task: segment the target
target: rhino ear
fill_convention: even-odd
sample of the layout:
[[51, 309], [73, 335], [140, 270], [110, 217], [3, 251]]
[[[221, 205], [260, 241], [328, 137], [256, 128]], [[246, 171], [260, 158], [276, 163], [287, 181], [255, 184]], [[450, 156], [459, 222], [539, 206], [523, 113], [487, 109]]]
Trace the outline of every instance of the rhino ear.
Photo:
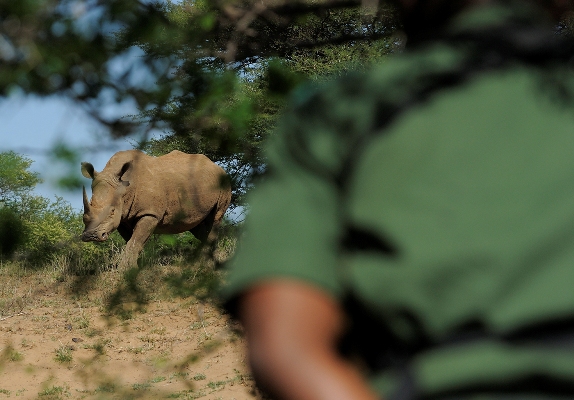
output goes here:
[[133, 169], [133, 161], [129, 161], [129, 162], [124, 163], [118, 175], [119, 180], [125, 185], [123, 186], [129, 186], [129, 182], [131, 177], [131, 173]]
[[94, 180], [98, 173], [97, 170], [96, 172], [92, 164], [87, 162], [82, 162], [81, 165], [81, 171], [83, 176]]

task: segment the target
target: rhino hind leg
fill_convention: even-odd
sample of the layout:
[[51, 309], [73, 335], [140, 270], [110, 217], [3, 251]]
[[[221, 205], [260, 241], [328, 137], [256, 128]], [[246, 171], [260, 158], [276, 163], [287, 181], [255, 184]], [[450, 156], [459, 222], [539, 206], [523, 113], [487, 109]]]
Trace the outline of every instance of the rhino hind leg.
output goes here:
[[216, 238], [212, 234], [214, 226], [216, 210], [216, 206], [214, 206], [207, 216], [197, 225], [193, 228], [189, 230], [194, 236], [204, 244], [212, 241]]
[[221, 221], [216, 218], [217, 212], [217, 204], [200, 224], [190, 230], [194, 236], [202, 242], [202, 244], [196, 251], [194, 257], [198, 257], [207, 261], [212, 268], [217, 269], [220, 267], [220, 263], [217, 259], [216, 252], [219, 226]]
[[205, 220], [203, 221], [193, 228], [189, 230], [194, 236], [196, 238], [202, 242], [202, 243], [206, 243], [209, 233], [208, 229], [205, 224]]

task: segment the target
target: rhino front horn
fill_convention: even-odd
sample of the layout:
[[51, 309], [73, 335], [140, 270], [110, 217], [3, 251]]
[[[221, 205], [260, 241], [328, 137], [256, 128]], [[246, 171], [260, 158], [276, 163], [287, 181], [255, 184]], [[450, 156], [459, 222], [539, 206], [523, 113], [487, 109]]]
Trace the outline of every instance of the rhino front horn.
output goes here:
[[84, 209], [84, 213], [87, 213], [89, 210], [90, 206], [88, 198], [86, 192], [85, 186], [83, 186], [83, 197]]

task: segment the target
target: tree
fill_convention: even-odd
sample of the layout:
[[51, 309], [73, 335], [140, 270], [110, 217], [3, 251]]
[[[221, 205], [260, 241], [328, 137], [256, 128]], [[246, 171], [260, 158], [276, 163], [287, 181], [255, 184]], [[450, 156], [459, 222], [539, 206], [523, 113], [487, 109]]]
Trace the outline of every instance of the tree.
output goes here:
[[29, 171], [32, 161], [12, 151], [9, 151], [0, 153], [0, 257], [9, 257], [25, 242], [25, 225], [22, 219], [21, 210], [20, 206], [25, 199], [31, 197], [30, 193], [41, 180], [37, 174]]
[[28, 195], [41, 180], [38, 173], [28, 171], [33, 161], [12, 151], [8, 151], [0, 153], [0, 205], [4, 205], [22, 200], [27, 195]]
[[[15, 2], [0, 0], [0, 97], [19, 92], [46, 95], [57, 93], [70, 97], [108, 128], [112, 136], [122, 136], [138, 133], [143, 144], [152, 128], [166, 131], [165, 143], [154, 142], [147, 148], [156, 154], [171, 148], [206, 154], [229, 169], [235, 184], [234, 204], [241, 204], [245, 192], [252, 184], [252, 177], [262, 171], [265, 162], [260, 149], [282, 106], [284, 97], [303, 75], [312, 78], [339, 71], [346, 65], [355, 64], [392, 50], [394, 42], [388, 38], [397, 24], [393, 11], [385, 7], [365, 8], [360, 0], [316, 0], [261, 2], [239, 0], [225, 1], [217, 0], [149, 1], [135, 0], [24, 0]], [[137, 119], [130, 119], [116, 112], [126, 103], [141, 111]]]
[[[136, 132], [139, 126], [110, 111], [122, 103], [130, 103], [143, 108], [152, 104], [160, 104], [170, 97], [170, 92], [173, 88], [168, 84], [154, 85], [155, 78], [165, 75], [171, 66], [141, 57], [133, 62], [128, 57], [130, 47], [111, 34], [123, 26], [128, 34], [144, 37], [149, 31], [154, 32], [167, 21], [154, 5], [136, 0], [21, 0], [16, 1], [0, 1], [0, 96], [8, 96], [14, 92], [31, 93], [43, 96], [59, 93], [71, 98], [84, 107], [91, 116], [109, 128], [111, 135], [124, 135]], [[153, 79], [149, 80], [135, 80], [132, 75], [144, 71]]]
[[[401, 26], [397, 14], [384, 2], [365, 0], [278, 0], [264, 2], [252, 0], [159, 0], [154, 3], [147, 0], [0, 0], [0, 97], [19, 92], [47, 95], [57, 93], [64, 94], [82, 105], [116, 137], [141, 132], [144, 140], [151, 129], [164, 129], [166, 137], [179, 136], [162, 144], [153, 143], [156, 150], [185, 145], [184, 150], [204, 152], [221, 162], [233, 166], [232, 175], [241, 181], [244, 174], [259, 173], [264, 162], [259, 150], [283, 104], [283, 98], [300, 78], [313, 79], [339, 73], [350, 66], [356, 67], [395, 50], [401, 43], [392, 35]], [[122, 104], [130, 104], [140, 111], [139, 118], [132, 120], [116, 113]], [[572, 32], [572, 19], [560, 24], [561, 31]], [[249, 187], [249, 179], [239, 185]]]
[[253, 179], [264, 170], [265, 160], [261, 152], [262, 144], [270, 133], [286, 97], [297, 84], [304, 80], [314, 80], [340, 73], [350, 68], [364, 67], [397, 48], [397, 42], [391, 35], [398, 26], [395, 13], [390, 8], [381, 8], [378, 12], [368, 13], [356, 2], [300, 2], [296, 8], [281, 2], [272, 8], [254, 4], [235, 4], [216, 8], [217, 3], [203, 3], [187, 0], [177, 4], [167, 3], [163, 9], [167, 19], [180, 26], [179, 37], [160, 40], [134, 42], [150, 56], [162, 58], [166, 53], [179, 59], [179, 66], [175, 73], [183, 89], [181, 95], [173, 97], [167, 108], [153, 107], [139, 116], [143, 119], [168, 121], [167, 133], [161, 140], [151, 140], [144, 149], [157, 156], [174, 149], [203, 153], [226, 167], [234, 183], [232, 207], [243, 204], [246, 193], [253, 184]]

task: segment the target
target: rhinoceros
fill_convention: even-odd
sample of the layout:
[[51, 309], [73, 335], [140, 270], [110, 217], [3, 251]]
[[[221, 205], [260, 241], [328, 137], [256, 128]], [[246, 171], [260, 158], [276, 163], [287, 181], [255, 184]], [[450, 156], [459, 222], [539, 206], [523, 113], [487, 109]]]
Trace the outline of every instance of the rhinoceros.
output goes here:
[[189, 231], [197, 238], [205, 243], [215, 239], [215, 231], [230, 204], [231, 192], [229, 181], [224, 170], [203, 154], [188, 154], [177, 151], [158, 157], [152, 157], [138, 150], [119, 151], [111, 157], [102, 171], [97, 173], [92, 164], [85, 162], [81, 163], [81, 170], [84, 177], [92, 179], [92, 198], [89, 202], [84, 185], [83, 192], [84, 213], [83, 218], [85, 229], [81, 236], [82, 241], [105, 241], [112, 232], [116, 229], [127, 243], [119, 258], [118, 267], [123, 268], [137, 265], [137, 260], [146, 242], [153, 233], [170, 234]]

